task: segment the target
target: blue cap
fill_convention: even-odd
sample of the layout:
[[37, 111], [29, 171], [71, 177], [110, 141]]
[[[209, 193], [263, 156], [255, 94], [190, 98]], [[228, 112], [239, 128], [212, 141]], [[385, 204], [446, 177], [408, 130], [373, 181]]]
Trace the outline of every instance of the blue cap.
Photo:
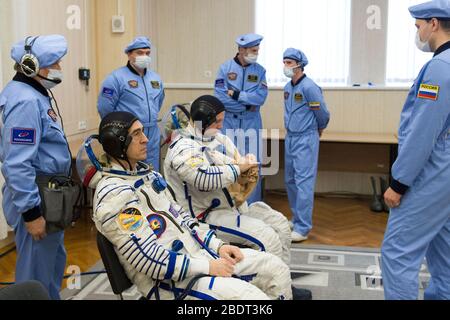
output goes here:
[[450, 0], [435, 0], [413, 6], [409, 8], [411, 15], [416, 19], [427, 19], [436, 18], [444, 20], [450, 20]]
[[249, 33], [251, 34], [247, 34], [239, 36], [236, 40], [236, 44], [237, 43], [239, 47], [246, 48], [254, 47], [259, 45], [263, 39], [263, 37], [257, 34]]
[[305, 54], [301, 51], [297, 49], [293, 48], [289, 48], [284, 52], [283, 57], [283, 59], [291, 59], [299, 62], [304, 68], [308, 63], [309, 62]]
[[32, 43], [31, 52], [38, 60], [40, 68], [46, 68], [58, 62], [63, 57], [66, 55], [68, 49], [68, 45], [66, 40], [64, 36], [60, 35], [44, 35], [46, 36], [29, 37], [20, 41], [13, 45], [11, 52], [11, 58], [18, 63], [20, 63], [23, 56], [27, 53], [25, 49], [25, 42], [26, 40], [28, 45]]
[[124, 52], [127, 53], [128, 53], [131, 51], [138, 49], [149, 48], [150, 50], [151, 46], [151, 43], [149, 38], [142, 36], [136, 38], [125, 48]]

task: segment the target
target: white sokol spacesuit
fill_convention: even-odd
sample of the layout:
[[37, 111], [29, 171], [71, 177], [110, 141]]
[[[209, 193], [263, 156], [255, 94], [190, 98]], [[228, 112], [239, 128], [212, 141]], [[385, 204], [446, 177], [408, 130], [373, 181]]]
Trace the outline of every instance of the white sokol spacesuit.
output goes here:
[[199, 227], [199, 223], [175, 203], [165, 181], [159, 173], [151, 171], [146, 164], [139, 163], [136, 172], [125, 171], [120, 165], [109, 162], [107, 157], [103, 157], [100, 163], [91, 146], [93, 138], [89, 138], [79, 153], [77, 161], [78, 171], [84, 183], [95, 189], [93, 219], [98, 230], [112, 243], [129, 279], [136, 285], [140, 293], [148, 299], [184, 299], [219, 300], [247, 299], [252, 300], [275, 299], [292, 299], [292, 292], [289, 267], [280, 259], [268, 253], [259, 252], [251, 249], [242, 250], [244, 258], [234, 266], [234, 276], [230, 278], [209, 276], [209, 261], [218, 258], [218, 251], [224, 243], [216, 237], [214, 231]]
[[217, 231], [217, 236], [225, 241], [246, 246], [271, 253], [281, 258], [289, 266], [290, 257], [291, 233], [288, 220], [284, 215], [262, 202], [257, 202], [249, 206], [245, 202], [238, 207], [229, 191], [229, 187], [236, 183], [241, 174], [239, 166], [235, 165], [235, 156], [238, 150], [228, 137], [219, 133], [212, 137], [200, 136], [192, 126], [192, 124], [178, 131], [170, 146], [164, 164], [164, 175], [177, 196], [177, 203], [193, 216], [208, 224]]

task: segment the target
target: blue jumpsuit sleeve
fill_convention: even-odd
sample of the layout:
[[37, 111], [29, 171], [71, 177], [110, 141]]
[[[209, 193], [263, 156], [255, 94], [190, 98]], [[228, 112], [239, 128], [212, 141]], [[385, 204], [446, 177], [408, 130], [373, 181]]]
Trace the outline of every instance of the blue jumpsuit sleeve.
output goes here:
[[393, 166], [392, 170], [393, 182], [391, 185], [396, 192], [404, 194], [407, 190], [414, 182], [423, 169], [432, 154], [435, 145], [444, 128], [446, 121], [450, 114], [450, 80], [448, 76], [450, 68], [449, 64], [440, 60], [433, 60], [424, 72], [422, 83], [418, 83], [418, 89], [423, 84], [439, 87], [437, 100], [418, 98], [418, 91], [412, 109], [412, 114], [410, 119], [409, 130], [402, 144], [399, 149], [398, 157]]
[[[38, 152], [42, 130], [38, 101], [22, 101], [9, 112], [4, 120], [3, 136], [1, 141], [4, 152], [4, 159], [2, 167], [2, 173], [5, 178], [5, 182], [12, 191], [12, 201], [18, 212], [22, 213], [26, 222], [32, 221], [41, 216], [39, 211], [40, 199], [38, 188], [36, 182], [36, 172], [33, 164], [38, 156]], [[16, 141], [13, 135], [15, 130], [25, 130], [30, 134], [34, 135], [32, 139], [33, 143], [28, 143], [24, 144]], [[31, 218], [26, 218], [27, 213]]]
[[108, 114], [115, 111], [117, 104], [119, 100], [120, 92], [120, 86], [118, 82], [113, 75], [109, 75], [102, 84], [98, 98], [97, 108], [100, 115], [102, 119]]
[[245, 111], [246, 109], [242, 104], [235, 100], [231, 98], [228, 94], [228, 89], [232, 90], [235, 88], [228, 88], [227, 79], [227, 75], [224, 69], [224, 65], [222, 65], [219, 70], [215, 83], [215, 96], [226, 106], [226, 111], [231, 112], [236, 112], [236, 113]]
[[319, 130], [322, 130], [326, 128], [329, 122], [330, 118], [330, 114], [323, 96], [322, 90], [316, 85], [312, 85], [305, 88], [305, 97], [308, 104], [310, 110], [313, 111], [317, 121]]
[[258, 106], [262, 106], [265, 102], [267, 98], [268, 94], [268, 90], [266, 78], [266, 71], [262, 71], [261, 74], [261, 80], [259, 84], [257, 89], [253, 91], [241, 91], [239, 95], [238, 101], [242, 104], [245, 105]]

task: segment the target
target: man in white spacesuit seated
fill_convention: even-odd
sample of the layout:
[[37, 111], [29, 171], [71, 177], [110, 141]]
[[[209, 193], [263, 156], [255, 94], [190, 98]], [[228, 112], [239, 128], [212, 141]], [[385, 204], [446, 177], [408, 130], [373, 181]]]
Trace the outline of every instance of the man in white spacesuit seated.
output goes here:
[[[290, 258], [291, 232], [287, 218], [279, 212], [274, 210], [263, 202], [257, 202], [249, 206], [245, 200], [253, 191], [251, 187], [256, 185], [258, 177], [258, 168], [253, 155], [241, 156], [236, 147], [228, 137], [220, 133], [225, 113], [225, 108], [221, 101], [213, 96], [202, 96], [192, 103], [190, 111], [185, 110], [189, 115], [189, 121], [182, 121], [174, 126], [179, 128], [172, 133], [172, 140], [164, 164], [164, 176], [177, 195], [177, 202], [194, 217], [208, 224], [217, 231], [217, 236], [226, 241], [271, 253], [281, 258], [289, 266]], [[174, 110], [173, 117], [184, 115]], [[173, 108], [182, 108], [181, 105]]]
[[292, 299], [290, 272], [288, 266], [277, 257], [270, 254], [249, 249], [241, 249], [224, 243], [215, 236], [214, 231], [199, 228], [199, 223], [175, 203], [165, 181], [159, 173], [151, 171], [147, 165], [140, 161], [145, 160], [148, 140], [143, 131], [143, 126], [132, 114], [125, 112], [112, 112], [101, 121], [98, 139], [107, 155], [96, 157], [92, 145], [94, 137], [88, 139], [80, 151], [77, 161], [78, 172], [85, 185], [95, 188], [93, 218], [97, 228], [114, 246], [120, 260], [129, 278], [143, 296], [149, 299], [228, 299]]

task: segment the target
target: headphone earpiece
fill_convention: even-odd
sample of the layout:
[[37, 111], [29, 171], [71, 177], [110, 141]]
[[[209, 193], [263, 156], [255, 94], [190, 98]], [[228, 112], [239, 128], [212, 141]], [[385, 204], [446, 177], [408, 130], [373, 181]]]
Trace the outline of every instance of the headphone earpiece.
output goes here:
[[39, 61], [36, 56], [32, 53], [32, 48], [34, 44], [34, 43], [39, 37], [34, 38], [29, 44], [28, 40], [33, 37], [27, 37], [25, 41], [25, 48], [24, 46], [25, 53], [21, 59], [20, 63], [20, 67], [23, 74], [28, 77], [32, 78], [37, 76], [40, 70], [40, 66]]
[[[126, 150], [131, 142], [132, 138], [130, 136], [126, 137], [117, 134], [112, 130], [108, 130], [101, 135], [100, 141], [105, 151], [106, 152], [111, 155], [118, 158], [123, 159], [126, 154]], [[120, 151], [120, 155], [119, 152], [117, 152]]]

